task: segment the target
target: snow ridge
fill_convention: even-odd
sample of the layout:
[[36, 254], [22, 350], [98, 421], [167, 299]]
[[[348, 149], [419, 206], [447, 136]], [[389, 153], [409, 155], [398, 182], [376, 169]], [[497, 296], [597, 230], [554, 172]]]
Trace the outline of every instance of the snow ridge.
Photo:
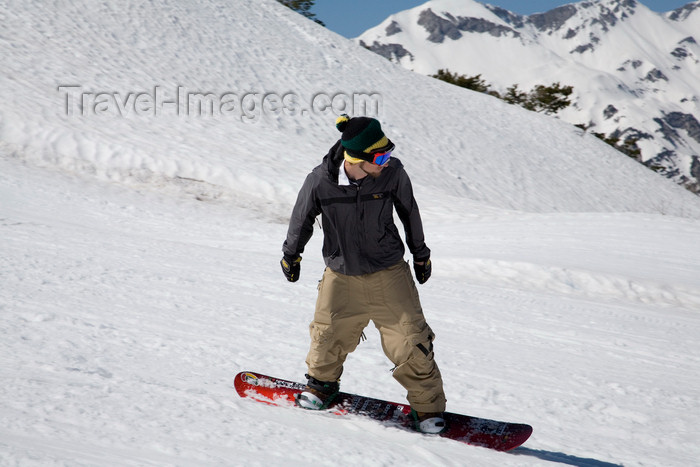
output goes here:
[[594, 0], [568, 4], [546, 12], [525, 16], [513, 13], [502, 8], [473, 1], [433, 0], [413, 9], [395, 14], [357, 38], [358, 43], [407, 68], [423, 74], [434, 74], [440, 68], [471, 76], [478, 74], [501, 93], [514, 83], [526, 91], [538, 83], [546, 85], [556, 82], [574, 86], [573, 105], [559, 113], [562, 119], [571, 123], [585, 125], [590, 131], [625, 140], [634, 139], [641, 150], [640, 161], [696, 193], [700, 193], [700, 112], [700, 48], [697, 35], [700, 28], [700, 2], [694, 1], [672, 12], [657, 14], [635, 0]]

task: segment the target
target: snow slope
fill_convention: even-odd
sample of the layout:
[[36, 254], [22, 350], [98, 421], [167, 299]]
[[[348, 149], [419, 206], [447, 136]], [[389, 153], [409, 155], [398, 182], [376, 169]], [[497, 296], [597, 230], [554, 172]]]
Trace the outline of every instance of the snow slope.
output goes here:
[[[256, 369], [289, 378], [302, 378], [316, 283], [322, 269], [318, 231], [304, 259], [301, 282], [287, 285], [278, 268], [278, 248], [286, 226], [224, 202], [203, 202], [148, 190], [139, 192], [31, 167], [3, 158], [0, 163], [0, 226], [2, 238], [0, 305], [0, 465], [309, 465], [574, 465], [593, 466], [690, 465], [698, 458], [696, 412], [700, 398], [698, 329], [700, 305], [698, 237], [700, 222], [659, 215], [626, 213], [515, 213], [474, 208], [462, 219], [445, 214], [439, 204], [423, 198], [426, 223], [436, 274], [421, 290], [423, 305], [437, 336], [436, 347], [451, 411], [531, 423], [536, 431], [526, 446], [507, 455], [398, 431], [361, 419], [342, 420], [301, 412], [272, 408], [236, 398], [231, 377], [240, 369]], [[367, 339], [349, 359], [342, 383], [345, 390], [401, 401], [405, 394], [392, 379], [375, 330], [370, 326]]]
[[[452, 88], [405, 71], [271, 2], [190, 2], [184, 1], [119, 4], [12, 2], [2, 14], [1, 46], [8, 65], [1, 71], [0, 194], [0, 464], [5, 465], [501, 465], [691, 465], [700, 455], [697, 430], [700, 290], [700, 210], [696, 197], [652, 174], [563, 123], [505, 106], [495, 99]], [[370, 421], [268, 407], [236, 398], [231, 385], [236, 371], [251, 369], [298, 380], [304, 375], [308, 324], [322, 267], [319, 231], [308, 246], [299, 283], [287, 284], [277, 265], [289, 210], [302, 179], [336, 137], [332, 113], [297, 115], [262, 113], [256, 119], [177, 115], [165, 104], [161, 115], [117, 115], [118, 107], [81, 115], [65, 115], [60, 85], [79, 85], [93, 93], [129, 93], [162, 86], [168, 100], [177, 84], [191, 90], [317, 93], [371, 91], [383, 95], [381, 117], [414, 181], [435, 266], [433, 279], [420, 288], [423, 305], [437, 336], [436, 349], [452, 411], [530, 423], [536, 432], [524, 447], [508, 455], [391, 429]], [[342, 389], [402, 401], [403, 391], [392, 379], [375, 330], [369, 327], [368, 338], [348, 360]]]
[[[683, 195], [594, 138], [565, 123], [532, 114], [489, 97], [468, 92], [410, 73], [268, 0], [263, 2], [199, 0], [161, 1], [139, 4], [99, 4], [86, 0], [56, 0], [48, 5], [10, 1], [4, 14], [1, 44], [6, 63], [2, 73], [3, 106], [0, 116], [0, 138], [18, 158], [43, 166], [57, 166], [117, 182], [177, 185], [212, 185], [244, 204], [287, 214], [295, 196], [298, 182], [338, 136], [331, 109], [309, 111], [313, 96], [376, 95], [376, 113], [400, 145], [398, 155], [415, 173], [436, 174], [421, 183], [432, 190], [505, 208], [533, 211], [638, 211], [697, 216], [700, 212], [697, 200]], [[216, 111], [199, 113], [196, 96], [210, 95]], [[296, 105], [262, 101], [267, 94], [296, 97]], [[579, 199], [559, 196], [573, 187], [580, 193]], [[288, 179], [279, 182], [279, 166], [284, 166]], [[363, 113], [360, 105], [350, 106], [350, 113]], [[188, 110], [185, 94], [194, 96]]]

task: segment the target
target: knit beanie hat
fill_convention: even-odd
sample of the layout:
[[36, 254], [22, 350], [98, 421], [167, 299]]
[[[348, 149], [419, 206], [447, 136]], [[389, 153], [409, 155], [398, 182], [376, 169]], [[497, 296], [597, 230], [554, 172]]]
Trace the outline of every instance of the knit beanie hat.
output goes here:
[[372, 161], [374, 157], [373, 153], [383, 152], [393, 150], [394, 144], [386, 137], [381, 128], [380, 122], [374, 118], [364, 117], [357, 117], [351, 118], [346, 114], [342, 114], [336, 121], [336, 127], [342, 134], [341, 143], [345, 150], [345, 159], [352, 163], [358, 163], [362, 161]]

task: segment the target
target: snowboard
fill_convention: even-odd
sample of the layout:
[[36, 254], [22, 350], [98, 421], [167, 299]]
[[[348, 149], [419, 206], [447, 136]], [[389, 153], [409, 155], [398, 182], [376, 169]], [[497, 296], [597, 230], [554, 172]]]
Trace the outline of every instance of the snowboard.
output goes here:
[[[472, 445], [503, 451], [509, 451], [523, 444], [530, 436], [533, 430], [530, 425], [504, 422], [446, 412], [444, 416], [448, 430], [437, 435], [425, 435], [429, 436], [440, 436]], [[341, 416], [350, 414], [368, 417], [388, 425], [415, 431], [415, 425], [409, 405], [341, 392], [324, 412]], [[235, 376], [234, 386], [238, 394], [242, 397], [276, 406], [289, 407], [296, 407], [295, 397], [305, 388], [305, 384], [264, 375], [253, 372], [241, 372]]]

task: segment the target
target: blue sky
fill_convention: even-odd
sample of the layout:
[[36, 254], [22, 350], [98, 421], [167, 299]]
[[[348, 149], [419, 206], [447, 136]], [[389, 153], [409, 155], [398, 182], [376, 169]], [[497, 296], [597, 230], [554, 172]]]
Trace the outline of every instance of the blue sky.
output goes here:
[[[366, 30], [378, 24], [391, 14], [423, 4], [428, 0], [354, 0], [350, 1], [326, 0], [317, 0], [312, 10], [320, 20], [324, 22], [328, 28], [348, 38], [356, 37]], [[481, 2], [498, 6], [519, 14], [529, 14], [547, 11], [562, 5], [577, 2], [570, 0], [485, 0]], [[652, 10], [659, 12], [665, 12], [683, 6], [692, 0], [641, 0], [640, 2]]]

